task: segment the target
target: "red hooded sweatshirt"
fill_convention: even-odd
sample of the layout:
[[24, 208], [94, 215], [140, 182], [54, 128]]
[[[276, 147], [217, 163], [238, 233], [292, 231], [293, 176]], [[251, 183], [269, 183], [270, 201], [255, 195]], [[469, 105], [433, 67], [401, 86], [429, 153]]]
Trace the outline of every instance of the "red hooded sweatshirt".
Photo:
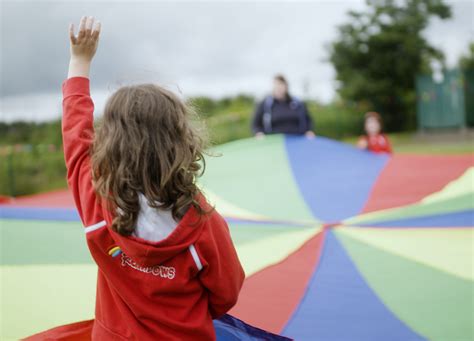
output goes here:
[[[128, 237], [122, 236], [111, 229], [112, 215], [94, 192], [91, 176], [90, 149], [93, 136], [93, 115], [94, 105], [90, 95], [89, 78], [74, 77], [63, 81], [63, 111], [62, 132], [68, 184], [73, 193], [75, 203], [82, 221], [89, 249], [98, 267], [95, 320], [92, 332], [92, 340], [215, 340], [215, 333], [212, 321], [227, 312], [236, 302], [245, 276], [232, 242], [227, 224], [215, 210], [202, 217], [192, 206], [167, 238], [157, 242], [152, 242], [132, 236]], [[197, 198], [206, 210], [211, 208], [201, 193]]]
[[380, 134], [372, 135], [364, 135], [360, 137], [360, 140], [365, 140], [367, 145], [367, 150], [368, 150], [375, 153], [392, 153], [392, 148], [388, 139], [386, 135], [382, 133], [378, 133]]

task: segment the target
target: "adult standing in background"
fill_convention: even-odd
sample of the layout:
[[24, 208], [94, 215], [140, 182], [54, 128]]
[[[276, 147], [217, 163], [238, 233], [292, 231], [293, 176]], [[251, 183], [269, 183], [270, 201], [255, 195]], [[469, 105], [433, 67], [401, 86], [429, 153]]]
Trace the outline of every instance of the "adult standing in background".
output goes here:
[[279, 133], [288, 134], [296, 134], [300, 135], [304, 134], [308, 137], [316, 136], [312, 130], [313, 124], [308, 112], [307, 108], [304, 102], [290, 95], [288, 89], [288, 83], [284, 76], [277, 74], [274, 78], [272, 95], [268, 96], [257, 105], [254, 115], [252, 125], [252, 130], [256, 137], [261, 137], [267, 134], [275, 134]]

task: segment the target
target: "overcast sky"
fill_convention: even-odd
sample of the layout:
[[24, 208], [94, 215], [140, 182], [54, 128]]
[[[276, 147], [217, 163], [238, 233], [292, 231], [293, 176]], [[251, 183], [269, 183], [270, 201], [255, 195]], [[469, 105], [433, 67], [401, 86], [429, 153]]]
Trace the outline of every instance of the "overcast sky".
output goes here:
[[[327, 60], [326, 45], [336, 38], [337, 26], [347, 20], [346, 12], [350, 9], [363, 9], [364, 0], [293, 2], [190, 2], [34, 1], [1, 1], [1, 97], [0, 120], [9, 121], [24, 119], [39, 121], [60, 117], [61, 84], [66, 76], [69, 55], [67, 30], [69, 22], [77, 23], [81, 15], [93, 15], [103, 22], [101, 41], [92, 69], [91, 80], [96, 108], [99, 113], [108, 95], [120, 85], [136, 82], [158, 82], [186, 96], [204, 95], [214, 97], [246, 93], [261, 97], [270, 90], [271, 78], [275, 73], [283, 73], [289, 78], [292, 92], [297, 96], [314, 98], [326, 102], [331, 100], [335, 94], [333, 69]], [[431, 43], [444, 51], [449, 65], [455, 65], [460, 55], [466, 52], [469, 40], [474, 40], [474, 1], [449, 1], [453, 8], [453, 18], [448, 21], [434, 20], [425, 33]]]

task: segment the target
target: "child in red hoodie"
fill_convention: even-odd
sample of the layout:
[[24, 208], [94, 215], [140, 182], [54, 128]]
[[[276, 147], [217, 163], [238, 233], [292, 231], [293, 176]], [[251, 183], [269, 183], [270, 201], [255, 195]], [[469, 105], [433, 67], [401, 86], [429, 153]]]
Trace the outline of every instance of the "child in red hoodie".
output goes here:
[[382, 119], [380, 115], [376, 112], [367, 112], [365, 115], [365, 127], [366, 135], [361, 136], [358, 141], [357, 146], [361, 149], [366, 149], [372, 152], [379, 153], [392, 153], [392, 149], [389, 141], [386, 135], [382, 133]]
[[89, 249], [98, 267], [98, 276], [95, 318], [91, 338], [97, 340], [212, 340], [216, 338], [212, 320], [223, 315], [235, 304], [244, 279], [244, 273], [232, 242], [226, 222], [206, 201], [196, 185], [196, 178], [202, 170], [200, 163], [203, 159], [203, 141], [189, 119], [191, 112], [173, 93], [154, 84], [147, 84], [123, 87], [116, 91], [107, 102], [100, 127], [94, 133], [93, 120], [94, 105], [90, 96], [89, 77], [90, 64], [97, 48], [101, 25], [91, 17], [82, 17], [77, 37], [71, 24], [70, 30], [71, 52], [68, 79], [63, 82], [63, 111], [62, 130], [68, 182], [83, 224]]

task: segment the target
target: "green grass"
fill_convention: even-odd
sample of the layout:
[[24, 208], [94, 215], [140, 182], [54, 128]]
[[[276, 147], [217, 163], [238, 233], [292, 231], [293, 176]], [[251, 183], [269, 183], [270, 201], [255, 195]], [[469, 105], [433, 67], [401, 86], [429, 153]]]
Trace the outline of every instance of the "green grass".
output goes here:
[[[448, 134], [436, 134], [423, 136], [413, 132], [406, 132], [402, 133], [392, 133], [387, 135], [393, 147], [395, 153], [414, 154], [470, 154], [474, 153], [474, 141], [471, 133], [459, 134], [454, 133]], [[344, 142], [355, 145], [358, 137], [356, 136], [345, 138], [341, 140]]]
[[399, 153], [422, 154], [465, 154], [474, 153], [474, 144], [470, 141], [458, 141], [460, 142], [430, 143], [416, 143], [410, 142], [406, 143], [402, 143], [395, 145], [395, 152]]

